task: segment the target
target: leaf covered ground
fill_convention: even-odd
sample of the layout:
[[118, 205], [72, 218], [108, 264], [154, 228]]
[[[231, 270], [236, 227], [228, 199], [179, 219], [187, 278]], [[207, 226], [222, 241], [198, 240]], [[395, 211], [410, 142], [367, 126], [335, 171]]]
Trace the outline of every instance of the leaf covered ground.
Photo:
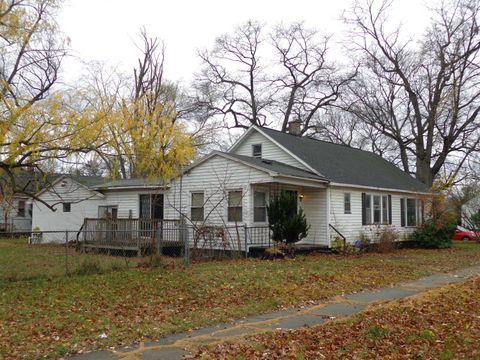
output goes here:
[[193, 264], [187, 267], [149, 269], [139, 268], [107, 272], [103, 274], [10, 281], [0, 280], [0, 358], [37, 358], [41, 356], [53, 358], [82, 351], [130, 344], [145, 339], [155, 339], [169, 333], [180, 332], [206, 325], [223, 322], [249, 315], [302, 304], [310, 304], [343, 293], [381, 287], [438, 272], [444, 272], [480, 263], [480, 246], [476, 244], [457, 244], [454, 248], [442, 250], [401, 250], [388, 254], [369, 254], [353, 257], [326, 255], [301, 256], [291, 260], [267, 261], [253, 259]]
[[210, 349], [206, 348], [199, 351], [194, 357], [204, 359], [443, 359], [480, 359], [480, 276], [460, 285], [446, 286], [415, 298], [392, 302], [385, 306], [375, 307], [351, 318], [318, 326], [289, 331], [282, 331], [249, 337], [237, 343], [223, 344]]

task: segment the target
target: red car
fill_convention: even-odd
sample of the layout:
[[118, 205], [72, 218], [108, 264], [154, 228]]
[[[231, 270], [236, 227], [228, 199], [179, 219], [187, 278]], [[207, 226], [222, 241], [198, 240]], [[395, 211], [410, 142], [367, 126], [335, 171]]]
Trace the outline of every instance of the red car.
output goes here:
[[462, 227], [457, 227], [452, 237], [452, 240], [474, 241], [477, 241], [477, 237], [475, 233], [469, 230]]

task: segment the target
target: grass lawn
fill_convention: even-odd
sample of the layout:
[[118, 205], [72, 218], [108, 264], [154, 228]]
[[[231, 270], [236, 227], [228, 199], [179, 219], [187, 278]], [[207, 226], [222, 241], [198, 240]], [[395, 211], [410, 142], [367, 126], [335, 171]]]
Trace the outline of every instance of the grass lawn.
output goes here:
[[28, 245], [26, 238], [16, 238], [12, 239], [0, 239], [0, 285], [4, 281], [28, 280], [42, 278], [52, 278], [66, 275], [66, 271], [75, 274], [83, 271], [96, 270], [89, 267], [94, 259], [99, 267], [97, 270], [102, 271], [127, 267], [135, 267], [137, 264], [134, 258], [127, 258], [84, 254], [77, 252], [74, 247], [67, 247], [67, 270], [65, 263], [65, 246], [61, 245]]
[[237, 343], [225, 344], [203, 349], [196, 354], [196, 358], [209, 359], [344, 359], [480, 359], [480, 276], [463, 284], [447, 286], [427, 293], [412, 299], [406, 299], [375, 307], [351, 318], [318, 326], [289, 331], [281, 331], [246, 338]]
[[[193, 264], [188, 267], [146, 269], [138, 268], [93, 275], [46, 278], [42, 277], [19, 281], [0, 281], [0, 358], [20, 358], [57, 357], [82, 350], [118, 346], [145, 339], [154, 339], [168, 333], [179, 332], [252, 314], [321, 300], [341, 293], [380, 287], [437, 272], [443, 272], [480, 263], [480, 245], [459, 243], [451, 249], [439, 250], [400, 250], [390, 254], [370, 254], [354, 257], [344, 257], [328, 255], [314, 255], [279, 261], [265, 261], [254, 259]], [[99, 336], [104, 333], [108, 336], [103, 339]]]

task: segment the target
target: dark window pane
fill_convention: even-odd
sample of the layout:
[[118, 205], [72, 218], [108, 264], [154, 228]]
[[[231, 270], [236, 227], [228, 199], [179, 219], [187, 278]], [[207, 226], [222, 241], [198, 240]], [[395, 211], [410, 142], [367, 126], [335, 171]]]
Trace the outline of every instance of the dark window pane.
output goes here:
[[252, 156], [255, 157], [261, 157], [262, 155], [262, 145], [260, 144], [256, 144], [252, 145]]
[[377, 224], [381, 222], [381, 213], [380, 200], [380, 196], [375, 195], [374, 197], [373, 195], [373, 223]]
[[349, 193], [344, 193], [344, 213], [346, 214], [350, 214], [351, 212], [351, 194]]
[[71, 210], [71, 204], [69, 203], [63, 203], [63, 212], [70, 212]]
[[204, 219], [204, 211], [203, 207], [195, 208], [192, 207], [191, 210], [191, 220], [194, 221], [203, 221]]
[[388, 196], [384, 195], [383, 197], [382, 195], [382, 220], [383, 224], [388, 224], [389, 220], [388, 213]]
[[229, 207], [228, 210], [228, 221], [231, 222], [241, 222], [242, 220], [242, 207]]
[[20, 200], [19, 202], [18, 200], [18, 204], [17, 215], [20, 217], [25, 217], [25, 210], [26, 204], [24, 200]]
[[416, 226], [416, 199], [406, 199], [407, 211], [407, 226]]
[[372, 223], [371, 212], [371, 195], [367, 194], [365, 197], [365, 210], [366, 220], [366, 224], [370, 224]]

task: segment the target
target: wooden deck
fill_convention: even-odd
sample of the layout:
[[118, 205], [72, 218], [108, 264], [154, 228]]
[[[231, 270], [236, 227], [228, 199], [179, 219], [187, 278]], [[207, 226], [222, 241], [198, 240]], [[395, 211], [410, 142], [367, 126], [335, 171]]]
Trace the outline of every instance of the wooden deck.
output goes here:
[[80, 239], [80, 249], [83, 251], [106, 251], [110, 253], [121, 251], [135, 251], [139, 257], [154, 249], [160, 236], [162, 243], [173, 242], [178, 235], [176, 234], [178, 229], [178, 220], [146, 219], [98, 219], [86, 218], [82, 227]]

